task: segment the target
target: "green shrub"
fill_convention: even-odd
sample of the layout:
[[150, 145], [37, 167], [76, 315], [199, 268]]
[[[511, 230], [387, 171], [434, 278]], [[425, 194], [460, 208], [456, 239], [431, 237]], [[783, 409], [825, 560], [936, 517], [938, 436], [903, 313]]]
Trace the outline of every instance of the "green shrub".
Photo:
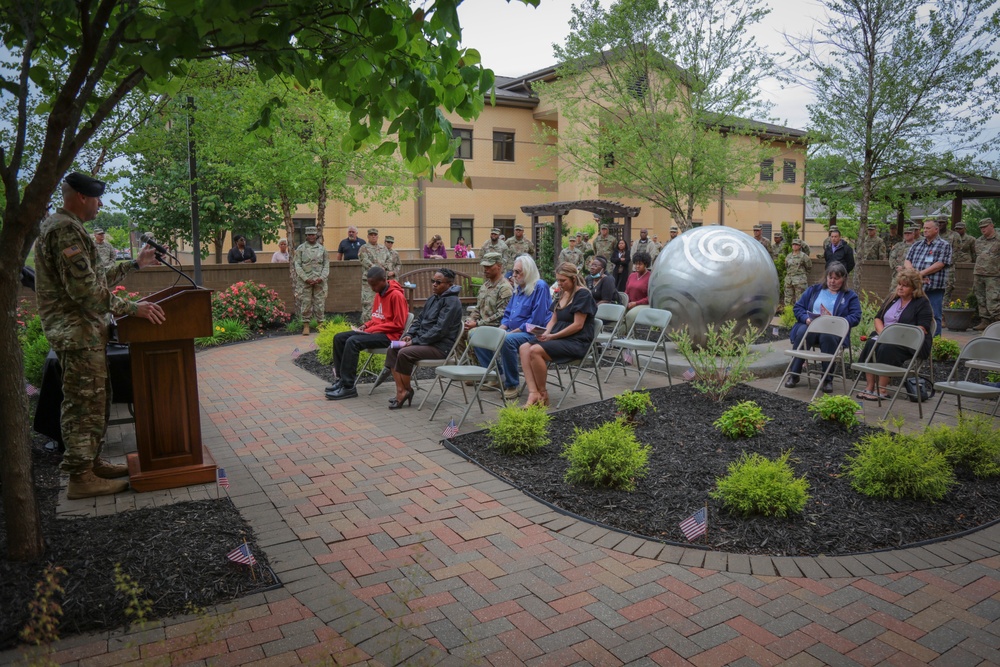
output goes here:
[[252, 330], [260, 330], [276, 324], [286, 324], [291, 316], [285, 310], [284, 304], [275, 291], [253, 281], [241, 281], [215, 293], [212, 300], [213, 321], [219, 321], [225, 318], [234, 318], [245, 324]]
[[793, 305], [786, 305], [782, 311], [780, 317], [780, 325], [786, 329], [791, 329], [796, 324], [797, 320], [794, 311]]
[[987, 373], [985, 381], [993, 383], [1000, 382], [1000, 372], [991, 371]]
[[224, 318], [215, 322], [213, 335], [208, 337], [200, 337], [195, 339], [195, 343], [200, 346], [207, 347], [211, 347], [221, 345], [227, 343], [249, 339], [251, 335], [249, 327], [237, 319], [231, 318]]
[[644, 417], [651, 409], [655, 412], [649, 392], [645, 390], [641, 391], [633, 391], [629, 390], [622, 393], [614, 398], [618, 415], [628, 421], [633, 423], [637, 421], [639, 417]]
[[945, 456], [940, 452], [925, 438], [883, 431], [867, 435], [855, 445], [856, 455], [847, 457], [847, 473], [854, 489], [865, 495], [877, 498], [935, 500], [941, 499], [955, 482], [954, 473]]
[[784, 517], [791, 512], [801, 512], [809, 498], [809, 484], [805, 477], [796, 478], [789, 462], [791, 452], [787, 451], [775, 460], [770, 460], [757, 453], [748, 454], [744, 451], [738, 460], [729, 464], [727, 476], [716, 480], [716, 488], [708, 494], [713, 498], [721, 501], [726, 508], [735, 513], [743, 515], [755, 514]]
[[923, 435], [935, 448], [938, 452], [942, 453], [951, 465], [969, 470], [975, 477], [990, 477], [1000, 474], [1000, 432], [996, 429], [994, 421], [991, 417], [982, 415], [970, 416], [960, 415], [957, 426], [953, 428], [945, 425], [928, 428]]
[[510, 404], [498, 411], [497, 420], [488, 424], [488, 431], [491, 441], [490, 447], [495, 448], [506, 454], [520, 455], [531, 454], [541, 449], [549, 444], [548, 427], [551, 417], [541, 404], [523, 407], [516, 404]]
[[932, 339], [932, 344], [931, 355], [934, 361], [948, 361], [957, 359], [961, 351], [959, 344], [955, 341], [938, 336]]
[[[329, 318], [319, 325], [315, 339], [315, 343], [317, 347], [317, 359], [324, 364], [329, 365], [333, 364], [333, 339], [336, 334], [343, 332], [350, 331], [354, 325], [346, 318], [341, 315], [337, 315]], [[384, 366], [385, 355], [378, 353], [370, 366], [377, 372]], [[372, 355], [369, 351], [364, 350], [359, 353], [358, 368], [362, 367], [367, 359]]]
[[813, 414], [814, 418], [838, 422], [849, 429], [856, 427], [861, 423], [856, 412], [862, 408], [856, 401], [845, 395], [834, 395], [822, 395], [813, 400], [808, 407], [808, 411]]
[[597, 487], [606, 487], [630, 491], [635, 489], [635, 480], [647, 474], [650, 447], [641, 445], [635, 437], [632, 426], [623, 420], [619, 419], [602, 425], [588, 431], [576, 428], [573, 440], [565, 445], [561, 456], [569, 460], [569, 468], [565, 476], [566, 482], [587, 484]]
[[698, 391], [717, 401], [721, 401], [741, 382], [752, 380], [754, 376], [749, 367], [760, 355], [750, 350], [759, 333], [750, 328], [739, 336], [735, 335], [736, 321], [731, 320], [718, 327], [708, 324], [706, 345], [696, 349], [686, 328], [670, 335], [678, 350], [693, 368], [695, 376], [691, 383]]
[[40, 333], [32, 339], [26, 337], [22, 343], [22, 349], [25, 380], [29, 383], [36, 387], [40, 387], [42, 383], [44, 364], [50, 349], [49, 343], [44, 335]]
[[285, 327], [285, 331], [289, 333], [296, 334], [300, 334], [303, 329], [303, 323], [299, 316], [297, 315], [290, 319], [288, 323], [286, 323]]
[[874, 324], [875, 316], [882, 305], [882, 301], [876, 294], [862, 290], [859, 295], [859, 300], [862, 307], [862, 319], [858, 326], [853, 327], [850, 334], [851, 346], [857, 356], [865, 344], [860, 340], [862, 335], [866, 336], [874, 330]]
[[724, 435], [732, 439], [749, 438], [763, 432], [766, 423], [773, 420], [764, 414], [758, 404], [753, 401], [743, 401], [724, 412], [713, 424]]

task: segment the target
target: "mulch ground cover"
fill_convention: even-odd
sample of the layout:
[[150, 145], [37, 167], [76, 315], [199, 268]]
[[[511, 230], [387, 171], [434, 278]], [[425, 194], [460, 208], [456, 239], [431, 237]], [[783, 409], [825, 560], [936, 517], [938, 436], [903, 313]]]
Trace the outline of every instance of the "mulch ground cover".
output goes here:
[[[940, 503], [870, 499], [854, 491], [844, 473], [845, 458], [862, 436], [877, 430], [864, 425], [850, 431], [836, 423], [812, 421], [802, 401], [741, 385], [726, 400], [716, 403], [696, 391], [689, 383], [650, 391], [656, 411], [634, 429], [639, 442], [652, 446], [647, 477], [638, 480], [634, 493], [575, 486], [562, 480], [569, 465], [559, 454], [577, 428], [591, 429], [615, 417], [614, 401], [609, 400], [554, 413], [549, 429], [551, 443], [533, 456], [506, 456], [490, 448], [489, 435], [483, 430], [454, 437], [451, 444], [493, 473], [548, 503], [606, 526], [669, 542], [687, 544], [677, 524], [707, 503], [709, 515], [707, 540], [696, 541], [715, 550], [747, 554], [790, 555], [841, 555], [897, 547], [962, 532], [1000, 518], [1000, 480], [978, 480], [958, 472], [959, 482]], [[796, 476], [806, 475], [812, 496], [802, 514], [787, 518], [743, 517], [732, 515], [707, 496], [716, 479], [725, 475], [728, 467], [744, 450], [774, 459], [790, 448]], [[772, 420], [758, 437], [733, 441], [723, 436], [711, 425], [726, 409], [743, 400], [755, 400]]]
[[[258, 548], [251, 529], [228, 499], [188, 502], [92, 518], [56, 519], [55, 512], [60, 484], [58, 466], [62, 454], [46, 450], [44, 437], [35, 437], [33, 447], [34, 472], [46, 546], [45, 558], [35, 563], [14, 563], [0, 556], [0, 649], [12, 648], [29, 617], [29, 605], [47, 564], [63, 567], [68, 573], [59, 580], [65, 592], [55, 600], [61, 603], [63, 612], [58, 634], [63, 637], [82, 632], [109, 630], [126, 626], [126, 596], [115, 589], [114, 571], [116, 563], [142, 590], [139, 598], [151, 601], [151, 611], [146, 620], [193, 612], [202, 607], [229, 601], [277, 585], [262, 550]], [[245, 538], [258, 563], [253, 569], [227, 560], [225, 555], [243, 542]], [[0, 506], [0, 554], [7, 554], [7, 541], [3, 511]]]

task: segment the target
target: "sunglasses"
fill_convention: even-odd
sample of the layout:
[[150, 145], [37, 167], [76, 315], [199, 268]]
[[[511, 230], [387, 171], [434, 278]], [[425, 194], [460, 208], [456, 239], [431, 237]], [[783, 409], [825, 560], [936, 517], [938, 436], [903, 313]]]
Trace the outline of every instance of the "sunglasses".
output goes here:
[[431, 281], [431, 283], [435, 285], [442, 284], [446, 284], [450, 281], [444, 280], [436, 280], [436, 279]]

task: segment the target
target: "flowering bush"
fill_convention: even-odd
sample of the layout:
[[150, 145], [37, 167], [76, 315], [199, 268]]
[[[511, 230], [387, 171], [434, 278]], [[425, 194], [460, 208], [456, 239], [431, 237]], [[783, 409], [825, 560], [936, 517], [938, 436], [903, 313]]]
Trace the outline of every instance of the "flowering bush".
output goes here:
[[971, 308], [968, 302], [962, 299], [955, 299], [947, 304], [947, 308], [952, 309], [967, 309]]
[[275, 291], [253, 281], [242, 281], [218, 292], [213, 297], [213, 320], [217, 322], [227, 318], [238, 320], [250, 328], [259, 330], [275, 325], [283, 325], [292, 318], [286, 310], [283, 302]]
[[212, 336], [194, 339], [197, 345], [205, 347], [211, 347], [221, 345], [227, 343], [249, 339], [250, 335], [249, 327], [238, 320], [231, 318], [226, 318], [215, 322], [213, 334]]
[[139, 292], [128, 292], [126, 288], [122, 285], [118, 285], [112, 290], [112, 294], [128, 301], [138, 301], [140, 296]]

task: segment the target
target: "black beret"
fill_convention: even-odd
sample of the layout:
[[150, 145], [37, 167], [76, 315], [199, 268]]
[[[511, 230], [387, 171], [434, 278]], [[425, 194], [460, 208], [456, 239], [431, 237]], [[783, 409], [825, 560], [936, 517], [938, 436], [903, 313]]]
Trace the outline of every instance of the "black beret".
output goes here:
[[93, 197], [101, 197], [104, 193], [106, 185], [104, 182], [78, 172], [72, 172], [65, 178], [65, 182], [69, 185], [76, 191], [86, 196]]

